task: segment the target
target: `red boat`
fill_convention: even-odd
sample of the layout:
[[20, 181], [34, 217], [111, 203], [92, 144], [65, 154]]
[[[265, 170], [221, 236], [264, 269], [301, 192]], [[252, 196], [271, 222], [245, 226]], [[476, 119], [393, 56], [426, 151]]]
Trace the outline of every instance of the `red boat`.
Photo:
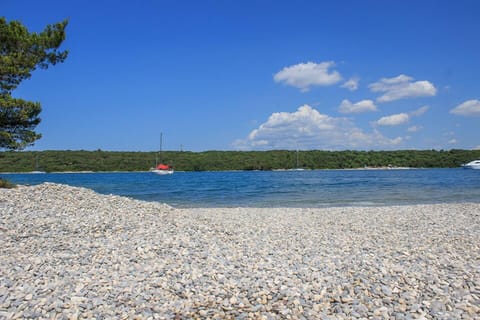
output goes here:
[[[171, 174], [175, 173], [174, 172], [173, 168], [170, 166], [162, 163], [158, 164], [158, 157], [157, 159], [157, 163], [155, 167], [150, 169], [151, 172], [162, 175]], [[161, 158], [162, 146], [162, 141], [163, 135], [161, 132], [160, 139], [160, 147], [158, 155], [159, 158]]]
[[164, 164], [158, 164], [156, 167], [151, 170], [151, 172], [158, 174], [173, 174], [174, 172], [173, 168], [168, 165]]

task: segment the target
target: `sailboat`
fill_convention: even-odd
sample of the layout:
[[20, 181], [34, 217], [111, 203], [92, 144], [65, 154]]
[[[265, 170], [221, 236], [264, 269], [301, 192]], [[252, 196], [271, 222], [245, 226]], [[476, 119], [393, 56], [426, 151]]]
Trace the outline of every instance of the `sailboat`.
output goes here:
[[160, 147], [159, 152], [157, 156], [156, 162], [156, 166], [155, 167], [150, 169], [150, 172], [161, 175], [173, 174], [174, 173], [174, 169], [170, 166], [166, 164], [160, 163], [158, 163], [159, 156], [161, 161], [162, 143], [163, 134], [161, 132], [160, 139]]
[[36, 156], [35, 161], [35, 170], [30, 172], [30, 173], [35, 174], [42, 174], [46, 173], [45, 171], [38, 169], [40, 168], [39, 165], [38, 156]]
[[299, 167], [299, 151], [297, 148], [296, 153], [296, 167], [291, 169], [287, 169], [290, 171], [303, 171], [306, 169]]

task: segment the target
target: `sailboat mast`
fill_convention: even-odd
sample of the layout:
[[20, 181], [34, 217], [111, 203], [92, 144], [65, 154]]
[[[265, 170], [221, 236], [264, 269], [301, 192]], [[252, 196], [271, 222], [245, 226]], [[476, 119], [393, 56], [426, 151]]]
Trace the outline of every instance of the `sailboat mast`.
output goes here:
[[162, 161], [161, 157], [162, 147], [163, 133], [160, 133], [160, 143], [159, 154], [160, 162]]
[[157, 153], [155, 155], [155, 168], [156, 168], [161, 160], [162, 143], [162, 133], [160, 133], [160, 140], [159, 149]]
[[163, 133], [160, 133], [160, 150], [159, 148], [160, 152], [162, 151], [162, 147]]

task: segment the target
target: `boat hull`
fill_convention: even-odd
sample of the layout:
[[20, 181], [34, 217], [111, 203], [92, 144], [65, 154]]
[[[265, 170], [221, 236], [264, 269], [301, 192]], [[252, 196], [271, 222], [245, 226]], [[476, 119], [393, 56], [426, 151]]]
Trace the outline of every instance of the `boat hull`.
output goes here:
[[473, 161], [462, 165], [463, 168], [468, 169], [480, 169], [480, 160], [475, 160]]
[[164, 175], [173, 174], [174, 172], [174, 170], [167, 170], [153, 169], [155, 170], [151, 170], [151, 172], [159, 175]]
[[473, 169], [480, 170], [480, 165], [463, 165], [462, 167], [466, 169]]

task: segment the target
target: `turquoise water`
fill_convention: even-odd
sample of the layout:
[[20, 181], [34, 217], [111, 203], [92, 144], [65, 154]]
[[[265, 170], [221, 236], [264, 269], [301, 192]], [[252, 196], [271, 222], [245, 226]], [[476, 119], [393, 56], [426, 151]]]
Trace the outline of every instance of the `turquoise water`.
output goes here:
[[318, 207], [341, 206], [367, 206], [467, 202], [480, 202], [480, 170], [452, 169], [416, 169], [414, 170], [326, 170], [304, 171], [190, 172], [176, 172], [172, 175], [159, 176], [149, 172], [137, 173], [71, 173], [25, 174], [0, 174], [0, 176], [20, 184], [37, 184], [45, 182], [59, 183], [90, 188], [100, 193], [120, 195], [150, 201], [157, 201], [177, 207], [235, 207], [239, 206], [260, 207]]

